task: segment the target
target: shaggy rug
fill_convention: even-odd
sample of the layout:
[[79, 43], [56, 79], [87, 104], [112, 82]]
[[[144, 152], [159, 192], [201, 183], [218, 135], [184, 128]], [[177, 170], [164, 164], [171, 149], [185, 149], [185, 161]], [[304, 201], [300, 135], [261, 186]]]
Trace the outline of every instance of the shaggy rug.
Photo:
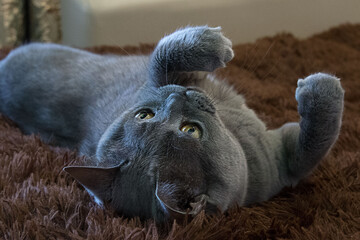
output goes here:
[[[341, 133], [339, 139], [330, 153], [312, 174], [293, 188], [287, 188], [269, 201], [245, 207], [236, 207], [221, 215], [215, 216], [198, 215], [194, 220], [183, 223], [173, 222], [166, 226], [158, 226], [151, 220], [143, 222], [136, 218], [126, 219], [106, 209], [102, 209], [95, 204], [84, 189], [61, 169], [72, 161], [80, 161], [75, 152], [50, 146], [41, 142], [37, 136], [24, 136], [13, 122], [1, 115], [0, 120], [0, 238], [5, 239], [205, 239], [360, 239], [360, 25], [346, 24], [301, 41], [290, 34], [280, 34], [273, 37], [265, 37], [253, 43], [234, 46], [235, 57], [226, 68], [217, 71], [218, 76], [225, 79], [235, 86], [239, 93], [245, 95], [248, 105], [255, 110], [269, 128], [276, 128], [286, 122], [299, 120], [296, 102], [294, 96], [297, 80], [315, 72], [322, 71], [334, 74], [340, 78], [345, 91], [345, 108]], [[96, 47], [88, 50], [99, 53], [134, 54], [150, 52], [154, 45], [142, 45], [135, 47]], [[0, 53], [0, 59], [5, 57], [9, 50], [2, 49]]]

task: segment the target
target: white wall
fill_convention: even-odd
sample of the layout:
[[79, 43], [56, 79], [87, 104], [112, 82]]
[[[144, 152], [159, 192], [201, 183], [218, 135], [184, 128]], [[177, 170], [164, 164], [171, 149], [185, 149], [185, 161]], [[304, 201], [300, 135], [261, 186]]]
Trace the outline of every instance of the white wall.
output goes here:
[[139, 43], [149, 43], [156, 42], [166, 33], [170, 33], [179, 27], [187, 25], [198, 25], [207, 24], [211, 26], [222, 26], [225, 33], [235, 43], [251, 42], [260, 37], [272, 35], [284, 31], [291, 32], [299, 37], [305, 37], [343, 23], [360, 23], [360, 0], [62, 0], [63, 43], [80, 47], [98, 45], [135, 45]]

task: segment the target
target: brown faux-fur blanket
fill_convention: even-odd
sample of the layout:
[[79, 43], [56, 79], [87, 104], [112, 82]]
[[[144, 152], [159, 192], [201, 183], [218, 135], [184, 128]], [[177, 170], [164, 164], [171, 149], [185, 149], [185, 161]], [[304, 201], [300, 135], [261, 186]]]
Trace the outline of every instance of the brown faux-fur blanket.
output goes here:
[[[303, 40], [299, 40], [289, 34], [281, 34], [274, 37], [263, 38], [253, 43], [234, 46], [235, 57], [226, 68], [217, 71], [218, 75], [233, 84], [240, 93], [245, 95], [248, 105], [256, 111], [269, 128], [275, 128], [289, 121], [298, 121], [297, 105], [294, 96], [297, 79], [319, 71], [328, 72], [340, 77], [345, 91], [345, 110], [340, 138], [330, 153], [308, 179], [304, 180], [294, 188], [285, 189], [271, 200], [251, 206], [234, 208], [219, 216], [207, 216], [201, 214], [188, 224], [170, 223], [168, 228], [160, 228], [151, 221], [141, 222], [137, 219], [126, 219], [96, 205], [83, 188], [61, 169], [72, 161], [82, 161], [72, 151], [49, 146], [41, 142], [37, 136], [24, 136], [13, 122], [0, 115], [0, 238], [9, 239], [198, 239], [264, 239], [268, 238], [295, 239], [360, 239], [360, 36], [360, 25], [351, 25], [347, 24]], [[115, 47], [99, 47], [88, 50], [100, 53], [114, 53], [125, 54], [125, 50]], [[142, 45], [138, 47], [125, 47], [126, 52], [135, 53], [151, 51], [153, 45]], [[0, 59], [6, 56], [8, 50], [0, 50]]]

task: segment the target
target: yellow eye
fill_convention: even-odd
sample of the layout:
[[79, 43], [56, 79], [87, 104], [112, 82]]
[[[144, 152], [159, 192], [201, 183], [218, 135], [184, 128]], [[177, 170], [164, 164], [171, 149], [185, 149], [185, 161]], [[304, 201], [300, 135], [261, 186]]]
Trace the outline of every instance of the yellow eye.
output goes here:
[[187, 124], [183, 126], [180, 129], [181, 131], [186, 133], [190, 135], [194, 138], [200, 138], [201, 132], [199, 128], [194, 124]]
[[146, 110], [142, 110], [144, 111], [139, 111], [141, 112], [137, 113], [135, 117], [140, 120], [145, 120], [150, 119], [154, 117], [154, 113], [150, 112], [152, 111]]

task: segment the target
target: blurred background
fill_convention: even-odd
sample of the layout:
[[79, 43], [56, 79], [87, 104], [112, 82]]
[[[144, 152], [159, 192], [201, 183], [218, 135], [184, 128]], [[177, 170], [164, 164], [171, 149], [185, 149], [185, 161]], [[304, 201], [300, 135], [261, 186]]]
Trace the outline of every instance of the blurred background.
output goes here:
[[86, 47], [104, 45], [114, 45], [118, 46], [131, 45], [137, 45], [141, 43], [156, 43], [160, 38], [182, 26], [191, 25], [199, 25], [222, 26], [224, 32], [235, 44], [253, 41], [260, 37], [272, 35], [282, 32], [292, 32], [296, 37], [304, 38], [313, 34], [343, 23], [360, 23], [360, 0], [217, 0], [0, 0], [0, 47], [12, 47], [29, 42], [54, 42], [79, 47]]

